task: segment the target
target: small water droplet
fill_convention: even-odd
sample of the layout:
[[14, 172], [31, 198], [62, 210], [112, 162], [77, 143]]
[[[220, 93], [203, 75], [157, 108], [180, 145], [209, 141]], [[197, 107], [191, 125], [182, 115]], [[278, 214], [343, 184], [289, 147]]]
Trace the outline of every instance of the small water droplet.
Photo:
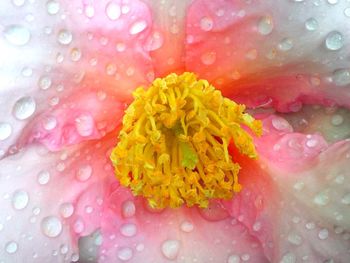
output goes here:
[[334, 5], [338, 3], [338, 0], [327, 0], [328, 3]]
[[142, 32], [143, 31], [147, 28], [147, 24], [146, 21], [142, 20], [138, 21], [137, 21], [132, 24], [129, 30], [129, 32], [131, 35], [135, 35]]
[[133, 256], [133, 250], [131, 248], [125, 247], [124, 248], [120, 248], [118, 251], [117, 255], [119, 259], [123, 261], [127, 261], [131, 259]]
[[337, 126], [341, 125], [341, 123], [342, 125], [344, 120], [343, 116], [339, 115], [340, 114], [336, 114], [331, 117], [331, 121], [332, 125]]
[[81, 50], [77, 48], [73, 48], [70, 53], [70, 56], [71, 60], [75, 62], [80, 60], [80, 59], [82, 55], [82, 54]]
[[53, 15], [57, 14], [59, 12], [60, 8], [60, 3], [54, 0], [51, 0], [47, 2], [46, 5], [47, 10], [48, 14]]
[[121, 14], [121, 10], [120, 5], [114, 2], [109, 2], [106, 7], [106, 13], [109, 19], [113, 20], [117, 20], [120, 16]]
[[23, 68], [22, 72], [21, 72], [24, 77], [31, 77], [33, 73], [33, 70], [31, 68], [27, 67]]
[[300, 191], [305, 187], [305, 183], [300, 181], [298, 182], [296, 182], [293, 187], [295, 190]]
[[204, 65], [212, 65], [216, 60], [216, 52], [212, 52], [214, 51], [210, 52], [207, 52], [203, 54], [202, 53], [201, 60]]
[[26, 0], [12, 0], [12, 2], [15, 6], [19, 7], [23, 6]]
[[343, 36], [340, 32], [336, 31], [331, 31], [327, 36], [325, 41], [325, 45], [327, 49], [334, 51], [338, 50], [342, 48], [344, 44], [344, 40]]
[[95, 10], [93, 6], [89, 5], [87, 5], [84, 10], [84, 12], [86, 16], [86, 17], [91, 18], [94, 16], [95, 12]]
[[23, 26], [19, 25], [10, 25], [5, 28], [3, 32], [6, 40], [10, 43], [17, 46], [21, 46], [26, 45], [29, 41], [31, 37], [31, 34], [29, 30]]
[[80, 114], [75, 120], [75, 126], [80, 136], [85, 137], [92, 135], [93, 131], [94, 131], [95, 125], [93, 117], [89, 114]]
[[45, 185], [49, 182], [50, 178], [50, 173], [47, 171], [43, 171], [39, 172], [39, 173], [37, 177], [37, 180], [40, 185]]
[[12, 133], [12, 127], [9, 123], [1, 122], [0, 123], [0, 141], [4, 140], [10, 137]]
[[202, 19], [201, 17], [200, 24], [200, 28], [204, 31], [208, 31], [212, 30], [213, 26], [214, 23], [212, 18], [208, 17], [203, 17]]
[[287, 51], [291, 49], [292, 49], [293, 45], [293, 41], [289, 38], [287, 38], [283, 39], [278, 45], [278, 48], [282, 51]]
[[288, 121], [281, 117], [276, 116], [276, 117], [273, 118], [271, 122], [273, 127], [277, 130], [280, 131], [287, 131], [291, 132], [293, 129], [291, 125], [290, 125]]
[[301, 245], [303, 240], [302, 241], [302, 237], [299, 235], [295, 233], [289, 233], [287, 239], [291, 244], [296, 245]]
[[145, 45], [145, 49], [148, 51], [153, 51], [158, 49], [163, 45], [164, 39], [161, 33], [156, 31], [157, 32], [153, 32], [150, 38], [149, 37]]
[[305, 23], [305, 28], [309, 31], [314, 31], [318, 29], [319, 25], [318, 26], [318, 22], [317, 20], [313, 18], [310, 18], [306, 20]]
[[35, 100], [31, 97], [27, 96], [28, 97], [23, 97], [16, 101], [16, 102], [13, 107], [13, 114], [16, 118], [20, 120], [24, 120], [32, 116], [36, 109], [36, 104]]
[[258, 32], [262, 35], [267, 35], [271, 33], [273, 29], [274, 25], [273, 24], [273, 20], [271, 16], [265, 16], [261, 18], [258, 23]]
[[126, 47], [125, 43], [120, 42], [116, 44], [116, 49], [118, 52], [122, 52], [125, 51]]
[[123, 224], [120, 228], [120, 232], [123, 236], [127, 237], [131, 237], [135, 236], [137, 232], [137, 228], [135, 224], [129, 223], [125, 224]]
[[6, 242], [5, 249], [8, 254], [14, 254], [18, 249], [18, 244], [16, 242], [12, 241], [11, 241], [7, 243]]
[[245, 261], [249, 261], [250, 257], [250, 255], [248, 254], [243, 254], [241, 257], [242, 260]]
[[43, 218], [43, 220], [41, 222], [41, 229], [44, 235], [48, 236], [49, 237], [55, 237], [59, 236], [62, 231], [62, 224], [59, 218], [58, 218], [54, 216], [50, 216]]
[[341, 200], [342, 204], [349, 205], [350, 205], [350, 193], [346, 194], [345, 194]]
[[117, 69], [116, 65], [112, 63], [110, 63], [106, 65], [106, 73], [107, 75], [112, 76], [116, 73]]
[[237, 255], [230, 255], [227, 260], [227, 263], [240, 263], [241, 261], [240, 262], [240, 257]]
[[126, 218], [131, 217], [135, 215], [136, 209], [134, 202], [130, 200], [126, 200], [128, 201], [124, 201], [122, 205], [122, 215]]
[[13, 208], [17, 210], [21, 210], [25, 208], [28, 204], [29, 202], [29, 196], [27, 192], [23, 190], [18, 190], [16, 191], [15, 191], [12, 197], [12, 204]]
[[327, 205], [330, 201], [330, 200], [329, 196], [325, 193], [323, 192], [318, 193], [314, 198], [313, 201], [316, 205], [323, 206]]
[[172, 260], [176, 259], [177, 256], [179, 252], [180, 248], [180, 241], [176, 240], [167, 240], [162, 243], [161, 250], [163, 254], [167, 259]]
[[336, 85], [337, 86], [345, 86], [350, 84], [350, 71], [346, 69], [338, 69], [333, 72], [332, 79]]
[[38, 82], [39, 89], [40, 88], [44, 90], [46, 90], [50, 88], [52, 83], [52, 81], [50, 77], [46, 76], [41, 76]]
[[78, 170], [76, 174], [76, 177], [79, 181], [84, 182], [86, 181], [91, 177], [92, 173], [92, 167], [90, 165], [86, 164], [87, 165], [82, 165]]
[[318, 237], [322, 240], [324, 240], [328, 238], [329, 233], [328, 229], [324, 229], [326, 228], [322, 229], [321, 229], [318, 234]]
[[262, 225], [261, 222], [256, 222], [254, 223], [252, 229], [253, 227], [253, 230], [257, 232], [261, 230]]
[[350, 19], [350, 7], [349, 7], [345, 9], [344, 12], [345, 16], [349, 17]]
[[64, 203], [62, 204], [61, 204], [59, 209], [60, 213], [60, 215], [64, 218], [68, 218], [72, 216], [74, 212], [74, 206], [70, 203]]
[[289, 252], [288, 252], [286, 253], [285, 253], [279, 262], [280, 263], [295, 263], [297, 262], [296, 257], [293, 253]]
[[43, 126], [45, 130], [50, 131], [54, 129], [57, 125], [57, 121], [55, 117], [51, 116], [48, 116], [44, 118], [43, 122]]
[[63, 29], [59, 31], [58, 36], [58, 42], [63, 45], [68, 45], [72, 42], [73, 38], [73, 36], [71, 32], [67, 30]]
[[180, 229], [184, 232], [189, 233], [193, 231], [194, 227], [194, 226], [191, 222], [187, 221], [183, 221], [180, 226]]

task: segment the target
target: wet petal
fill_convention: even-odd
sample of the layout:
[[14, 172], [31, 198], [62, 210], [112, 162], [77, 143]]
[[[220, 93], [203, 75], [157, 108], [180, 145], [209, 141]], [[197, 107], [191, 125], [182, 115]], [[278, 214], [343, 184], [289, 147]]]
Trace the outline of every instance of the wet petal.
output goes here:
[[226, 93], [251, 106], [273, 106], [280, 111], [291, 112], [297, 111], [303, 103], [315, 103], [329, 105], [336, 104], [349, 107], [350, 96], [349, 66], [345, 59], [349, 56], [350, 35], [348, 29], [350, 22], [346, 11], [348, 7], [345, 2], [338, 1], [334, 5], [328, 2], [296, 1], [262, 1], [220, 1], [196, 0], [189, 8], [187, 20], [186, 67], [226, 89]]

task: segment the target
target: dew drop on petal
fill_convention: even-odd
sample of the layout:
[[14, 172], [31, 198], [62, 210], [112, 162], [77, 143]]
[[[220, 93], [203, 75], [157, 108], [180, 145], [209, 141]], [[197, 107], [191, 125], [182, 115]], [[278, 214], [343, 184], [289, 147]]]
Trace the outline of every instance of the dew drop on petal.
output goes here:
[[343, 116], [339, 115], [340, 114], [336, 114], [331, 117], [331, 121], [332, 125], [337, 126], [341, 125], [342, 123], [343, 125], [344, 120]]
[[200, 215], [205, 219], [209, 221], [220, 221], [225, 219], [229, 217], [229, 213], [227, 211], [221, 203], [216, 201], [211, 201], [208, 206], [208, 207], [203, 209], [198, 207]]
[[291, 49], [292, 49], [293, 45], [293, 41], [289, 38], [287, 38], [283, 39], [278, 45], [278, 48], [282, 51], [287, 51]]
[[338, 3], [338, 0], [327, 0], [328, 3], [334, 5]]
[[179, 252], [180, 248], [180, 241], [176, 240], [167, 240], [162, 243], [161, 250], [164, 256], [168, 259], [172, 260], [176, 259], [177, 256]]
[[112, 20], [116, 20], [120, 17], [121, 13], [121, 6], [114, 2], [109, 2], [106, 7], [106, 14], [108, 17], [108, 18]]
[[5, 247], [5, 251], [9, 254], [14, 254], [18, 249], [18, 244], [16, 242], [12, 241], [11, 241], [7, 243], [6, 243]]
[[227, 263], [240, 263], [241, 261], [240, 262], [240, 257], [237, 255], [230, 255], [227, 260]]
[[342, 197], [341, 202], [342, 204], [346, 205], [350, 205], [350, 193], [346, 194]]
[[23, 190], [18, 190], [16, 191], [15, 191], [12, 197], [12, 204], [13, 208], [17, 210], [21, 210], [25, 208], [28, 204], [29, 200], [29, 196], [27, 192]]
[[15, 117], [20, 120], [24, 120], [32, 116], [36, 109], [36, 104], [35, 100], [31, 97], [29, 96], [25, 96], [27, 97], [23, 97], [16, 101], [16, 103], [14, 104], [12, 112]]
[[265, 16], [261, 18], [258, 23], [258, 32], [262, 35], [267, 35], [271, 33], [273, 29], [274, 25], [273, 24], [273, 20], [271, 16]]
[[309, 31], [313, 31], [317, 30], [319, 25], [318, 26], [318, 22], [317, 20], [313, 18], [310, 18], [306, 20], [305, 24], [305, 28]]
[[90, 165], [86, 164], [87, 165], [82, 165], [77, 171], [76, 176], [77, 180], [82, 182], [86, 181], [91, 177], [92, 173], [92, 167]]
[[159, 32], [153, 32], [151, 36], [147, 41], [145, 45], [145, 49], [148, 51], [153, 51], [158, 49], [163, 46], [164, 39], [161, 33]]
[[116, 44], [116, 49], [118, 52], [122, 52], [125, 51], [126, 47], [125, 43], [120, 42]]
[[129, 30], [129, 32], [131, 35], [135, 35], [143, 31], [147, 28], [147, 24], [146, 21], [142, 20], [138, 21], [137, 21], [132, 24]]
[[345, 86], [350, 84], [350, 70], [344, 69], [338, 69], [333, 72], [332, 79], [336, 86]]
[[45, 235], [48, 237], [55, 237], [59, 236], [62, 231], [62, 224], [59, 218], [58, 218], [54, 216], [50, 216], [43, 218], [43, 220], [41, 222], [41, 229], [44, 235]]
[[325, 45], [327, 49], [334, 51], [338, 50], [342, 48], [344, 44], [344, 40], [343, 36], [340, 32], [336, 31], [331, 31], [327, 36], [325, 41]]
[[187, 221], [183, 221], [180, 226], [180, 229], [184, 232], [189, 233], [193, 231], [194, 227], [194, 226], [191, 222]]
[[94, 16], [95, 12], [95, 10], [93, 6], [89, 5], [87, 5], [84, 10], [84, 14], [89, 18], [92, 18]]
[[330, 202], [330, 198], [329, 197], [326, 193], [322, 192], [318, 193], [314, 198], [313, 201], [316, 205], [320, 206], [324, 206], [328, 204]]
[[328, 238], [329, 233], [328, 229], [324, 228], [325, 229], [321, 229], [318, 234], [319, 239], [324, 240]]
[[46, 76], [41, 76], [38, 82], [39, 89], [40, 88], [44, 90], [46, 90], [50, 88], [52, 83], [52, 81], [50, 77]]
[[47, 2], [46, 5], [47, 10], [48, 14], [53, 15], [57, 14], [59, 12], [60, 8], [60, 3], [58, 1], [54, 0], [51, 0]]
[[345, 16], [349, 17], [350, 19], [350, 7], [349, 7], [345, 9], [344, 12]]
[[72, 42], [73, 38], [73, 36], [71, 32], [67, 30], [63, 29], [59, 31], [58, 36], [58, 42], [63, 45], [68, 45]]
[[212, 65], [216, 60], [216, 52], [212, 52], [214, 51], [210, 52], [207, 52], [201, 55], [201, 60], [204, 65]]
[[50, 131], [54, 129], [57, 125], [57, 121], [55, 117], [51, 116], [48, 116], [44, 118], [43, 122], [43, 126], [45, 130]]
[[77, 131], [82, 137], [86, 137], [91, 135], [93, 133], [95, 126], [93, 117], [89, 114], [80, 114], [75, 120], [75, 124]]
[[296, 257], [293, 253], [289, 252], [288, 252], [286, 253], [285, 253], [279, 262], [280, 263], [295, 263], [297, 262]]
[[12, 0], [12, 2], [15, 6], [19, 7], [23, 6], [26, 0]]
[[73, 48], [70, 53], [70, 56], [71, 60], [75, 62], [80, 60], [80, 59], [82, 55], [82, 54], [81, 50], [77, 48]]
[[201, 17], [200, 24], [200, 28], [204, 31], [210, 31], [213, 27], [213, 23], [214, 23], [212, 18], [208, 17], [203, 17], [202, 19]]
[[74, 211], [74, 206], [70, 203], [64, 203], [62, 204], [61, 204], [59, 209], [60, 213], [60, 215], [64, 218], [68, 218], [73, 215]]
[[133, 256], [133, 250], [131, 248], [125, 247], [119, 249], [117, 254], [118, 258], [122, 261], [126, 261], [130, 260]]
[[50, 173], [47, 171], [41, 171], [37, 176], [37, 180], [40, 185], [45, 185], [49, 182], [50, 178]]
[[127, 218], [130, 217], [134, 216], [136, 211], [136, 208], [134, 202], [130, 200], [126, 200], [128, 201], [123, 202], [122, 207], [122, 213], [123, 217]]
[[11, 44], [13, 45], [20, 46], [26, 45], [29, 41], [31, 37], [31, 34], [29, 30], [23, 26], [19, 25], [10, 25], [5, 28], [3, 32], [4, 34], [5, 39]]
[[135, 224], [129, 223], [125, 224], [123, 224], [120, 228], [120, 232], [123, 236], [127, 237], [131, 237], [135, 236], [137, 232], [137, 228]]
[[4, 140], [11, 136], [12, 132], [12, 127], [9, 123], [1, 122], [0, 123], [0, 141]]

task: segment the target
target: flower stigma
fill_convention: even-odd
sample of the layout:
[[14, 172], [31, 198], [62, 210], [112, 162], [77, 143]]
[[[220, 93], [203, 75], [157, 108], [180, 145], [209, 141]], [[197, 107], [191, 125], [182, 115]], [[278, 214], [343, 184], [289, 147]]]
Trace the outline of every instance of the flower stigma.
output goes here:
[[220, 91], [216, 89], [205, 80], [199, 79], [192, 73], [186, 72], [181, 75], [173, 73], [163, 78], [156, 78], [148, 89], [141, 87], [137, 88], [133, 93], [134, 100], [125, 111], [119, 136], [119, 142], [112, 152], [110, 157], [115, 168], [115, 173], [121, 185], [131, 188], [134, 195], [145, 197], [152, 208], [180, 207], [184, 204], [190, 207], [196, 205], [203, 208], [207, 207], [211, 198], [229, 199], [243, 188], [238, 181], [238, 174], [241, 166], [233, 161], [228, 151], [229, 144], [233, 142], [240, 153], [251, 158], [257, 158], [257, 153], [251, 136], [241, 125], [245, 126], [259, 136], [262, 132], [262, 123], [243, 111], [245, 106], [223, 97]]

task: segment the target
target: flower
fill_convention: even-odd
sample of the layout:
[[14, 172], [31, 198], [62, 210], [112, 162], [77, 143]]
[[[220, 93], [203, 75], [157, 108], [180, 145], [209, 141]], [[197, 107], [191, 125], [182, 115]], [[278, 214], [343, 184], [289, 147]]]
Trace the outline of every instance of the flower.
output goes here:
[[[349, 123], [350, 89], [349, 42], [350, 6], [344, 1], [222, 1], [199, 0], [189, 1], [114, 0], [104, 1], [13, 0], [0, 3], [1, 36], [0, 41], [0, 103], [2, 112], [0, 120], [0, 202], [2, 210], [0, 214], [0, 262], [78, 262], [123, 262], [347, 262], [349, 256], [350, 189], [349, 176], [350, 156]], [[239, 174], [242, 191], [230, 200], [215, 200], [205, 209], [183, 207], [160, 210], [150, 208], [142, 197], [135, 198], [127, 188], [121, 187], [115, 177], [109, 157], [114, 146], [125, 107], [130, 103], [130, 94], [137, 86], [149, 84], [154, 78], [185, 71], [193, 72], [220, 89], [225, 96], [248, 106], [252, 114], [263, 122], [263, 136], [254, 139], [259, 160], [251, 160], [230, 149], [242, 168]]]

